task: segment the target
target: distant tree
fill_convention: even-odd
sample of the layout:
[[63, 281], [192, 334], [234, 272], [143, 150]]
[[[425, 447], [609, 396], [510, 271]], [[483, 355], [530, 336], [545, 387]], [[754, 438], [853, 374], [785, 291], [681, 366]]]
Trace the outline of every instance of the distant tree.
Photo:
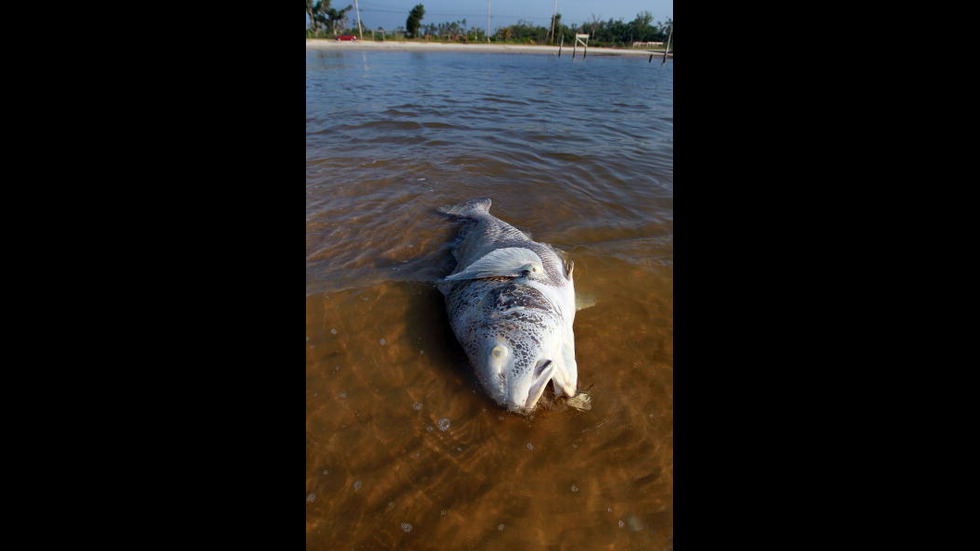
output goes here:
[[655, 41], [659, 38], [660, 33], [657, 27], [652, 25], [653, 17], [648, 11], [638, 13], [633, 21], [629, 23], [630, 31], [632, 36], [631, 40], [644, 42]]
[[552, 16], [551, 21], [551, 25], [548, 36], [548, 40], [551, 42], [556, 42], [555, 38], [561, 31], [562, 26], [561, 21], [561, 14], [559, 13]]
[[644, 11], [639, 13], [631, 24], [639, 28], [650, 26], [651, 22], [653, 21], [653, 17], [649, 11]]
[[318, 32], [318, 23], [317, 14], [320, 8], [320, 2], [315, 2], [312, 0], [306, 0], [306, 14], [309, 22], [310, 28], [314, 35]]
[[334, 34], [339, 22], [342, 26], [342, 23], [346, 18], [347, 12], [351, 10], [353, 6], [349, 5], [345, 8], [338, 10], [330, 7], [331, 0], [306, 0], [306, 13], [310, 20], [311, 30], [314, 36], [320, 34], [322, 28], [325, 34]]
[[327, 32], [330, 34], [335, 34], [338, 23], [343, 27], [343, 23], [346, 18], [346, 13], [354, 7], [351, 5], [339, 10], [329, 8], [330, 0], [323, 0], [326, 5], [323, 10], [324, 20]]
[[414, 38], [417, 37], [418, 31], [420, 27], [420, 23], [425, 14], [424, 6], [421, 4], [417, 4], [410, 12], [406, 22], [406, 28], [410, 37]]

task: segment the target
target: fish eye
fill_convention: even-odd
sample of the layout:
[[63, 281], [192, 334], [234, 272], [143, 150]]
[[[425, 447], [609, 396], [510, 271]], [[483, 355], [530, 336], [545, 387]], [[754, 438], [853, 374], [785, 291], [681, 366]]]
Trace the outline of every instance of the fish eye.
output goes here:
[[500, 345], [492, 347], [491, 354], [494, 358], [499, 359], [503, 358], [507, 352], [506, 348]]
[[528, 277], [532, 273], [538, 274], [543, 272], [543, 268], [541, 266], [534, 264], [529, 264], [522, 269], [520, 273], [521, 277]]

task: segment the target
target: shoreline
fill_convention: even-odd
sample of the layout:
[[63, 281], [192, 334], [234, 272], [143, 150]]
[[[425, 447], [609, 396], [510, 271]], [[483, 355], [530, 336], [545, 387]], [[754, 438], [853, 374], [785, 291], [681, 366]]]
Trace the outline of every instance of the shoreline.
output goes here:
[[[429, 42], [399, 41], [394, 40], [380, 41], [340, 41], [328, 39], [306, 39], [306, 49], [332, 49], [407, 51], [459, 51], [493, 53], [546, 54], [557, 55], [559, 51], [559, 46], [506, 44], [472, 44]], [[614, 48], [588, 47], [588, 55], [602, 55], [663, 56], [663, 50], [624, 49]], [[573, 48], [569, 46], [562, 46], [561, 54], [570, 56]], [[575, 48], [578, 56], [584, 48], [580, 45]], [[672, 58], [673, 54], [668, 52], [668, 58]]]

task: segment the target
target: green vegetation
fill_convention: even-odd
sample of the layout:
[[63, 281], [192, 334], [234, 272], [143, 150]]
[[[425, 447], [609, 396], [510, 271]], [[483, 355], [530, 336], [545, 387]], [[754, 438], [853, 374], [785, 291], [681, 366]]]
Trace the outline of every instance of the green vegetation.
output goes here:
[[337, 30], [343, 30], [347, 27], [346, 20], [346, 14], [351, 10], [353, 6], [349, 5], [341, 10], [337, 10], [330, 7], [331, 0], [319, 0], [315, 2], [312, 0], [306, 0], [306, 10], [308, 21], [308, 26], [306, 36], [308, 38], [321, 38], [334, 37]]
[[417, 4], [410, 12], [406, 21], [406, 27], [409, 37], [416, 38], [418, 37], [418, 31], [420, 27], [420, 23], [425, 14], [424, 6], [421, 4]]
[[[590, 21], [580, 24], [564, 25], [560, 13], [552, 17], [547, 27], [535, 25], [529, 21], [521, 20], [516, 24], [498, 28], [490, 40], [497, 43], [540, 45], [563, 43], [571, 48], [577, 34], [590, 34], [589, 46], [630, 48], [635, 43], [665, 42], [673, 24], [672, 20], [654, 23], [653, 17], [648, 11], [638, 13], [631, 22], [610, 19], [602, 21], [595, 17]], [[467, 43], [472, 42], [483, 43], [487, 42], [485, 30], [479, 27], [468, 28], [466, 20], [428, 24], [420, 23], [426, 14], [423, 4], [417, 4], [408, 14], [405, 27], [389, 30], [368, 31], [365, 23], [364, 40], [375, 40], [412, 38], [418, 40]], [[331, 38], [346, 31], [348, 24], [347, 14], [352, 8], [351, 4], [340, 10], [330, 9], [330, 0], [307, 0], [308, 38]], [[670, 44], [673, 51], [674, 36]]]
[[[557, 14], [549, 28], [534, 25], [525, 21], [520, 21], [516, 24], [498, 29], [496, 35], [497, 41], [531, 44], [554, 44], [562, 41], [566, 44], [573, 44], [575, 34], [590, 34], [589, 46], [606, 47], [631, 47], [634, 42], [665, 42], [673, 21], [653, 23], [653, 16], [648, 12], [640, 12], [633, 21], [627, 23], [620, 20], [601, 21], [597, 19], [584, 24], [564, 25], [561, 21], [561, 15]], [[551, 26], [554, 26], [554, 36], [551, 36]], [[673, 36], [671, 40], [673, 49]]]

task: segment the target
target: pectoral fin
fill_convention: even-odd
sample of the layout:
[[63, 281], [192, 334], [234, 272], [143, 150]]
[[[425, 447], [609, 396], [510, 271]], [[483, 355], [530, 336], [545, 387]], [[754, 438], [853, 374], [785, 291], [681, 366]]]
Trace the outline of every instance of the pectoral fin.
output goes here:
[[479, 279], [489, 277], [517, 277], [531, 273], [543, 273], [543, 265], [540, 257], [529, 249], [517, 247], [496, 249], [485, 255], [458, 273], [446, 276], [445, 280]]

